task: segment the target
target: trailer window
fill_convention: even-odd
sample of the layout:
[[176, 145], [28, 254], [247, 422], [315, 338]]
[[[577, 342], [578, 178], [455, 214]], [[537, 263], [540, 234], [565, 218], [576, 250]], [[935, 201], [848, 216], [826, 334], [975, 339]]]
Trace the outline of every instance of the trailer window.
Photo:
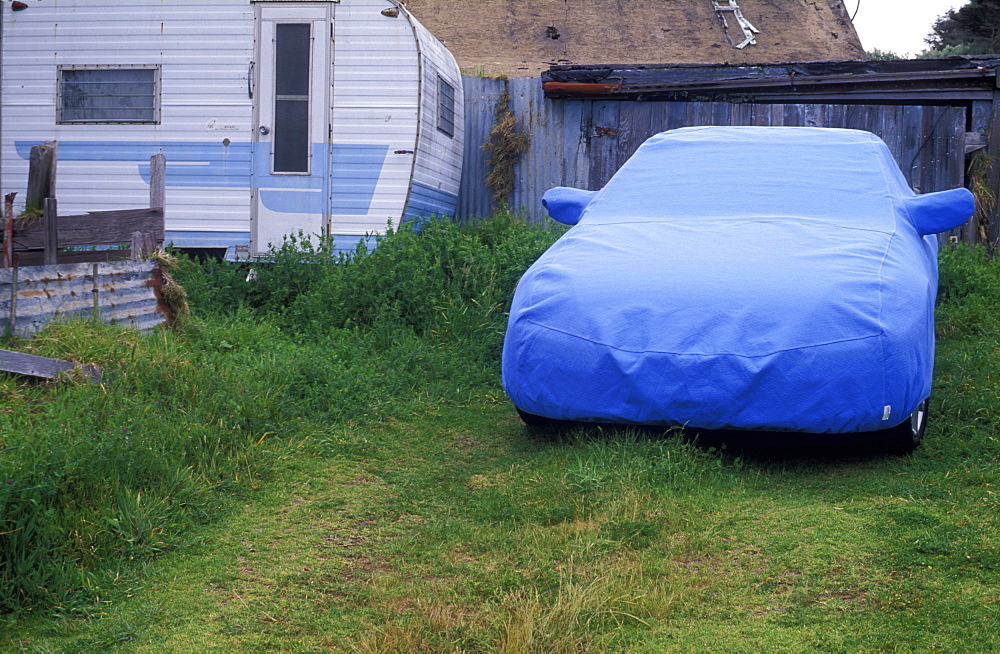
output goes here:
[[309, 173], [309, 134], [311, 26], [307, 23], [276, 24], [274, 73], [275, 77], [274, 157], [273, 170], [277, 173]]
[[57, 121], [61, 124], [86, 123], [117, 124], [159, 124], [159, 68], [150, 66], [107, 67], [91, 68], [74, 66], [58, 68], [59, 115]]
[[441, 77], [438, 77], [439, 84], [438, 121], [437, 128], [450, 137], [454, 137], [455, 107], [455, 88]]

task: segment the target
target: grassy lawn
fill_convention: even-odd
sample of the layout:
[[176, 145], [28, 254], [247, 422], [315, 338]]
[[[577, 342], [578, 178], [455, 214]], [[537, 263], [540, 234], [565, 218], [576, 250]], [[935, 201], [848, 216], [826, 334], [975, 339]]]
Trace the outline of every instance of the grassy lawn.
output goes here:
[[[38, 351], [97, 361], [118, 371], [103, 389], [76, 383], [38, 386], [5, 379], [0, 467], [7, 487], [5, 517], [29, 494], [51, 514], [0, 538], [0, 576], [38, 564], [11, 537], [34, 528], [39, 543], [50, 529], [52, 574], [0, 596], [0, 651], [434, 651], [567, 652], [592, 651], [1000, 651], [999, 431], [1000, 268], [973, 252], [946, 256], [933, 413], [924, 446], [906, 458], [854, 450], [785, 452], [702, 448], [674, 432], [584, 431], [556, 434], [526, 430], [497, 386], [495, 359], [503, 299], [517, 275], [501, 264], [478, 276], [480, 290], [420, 300], [432, 307], [421, 325], [367, 323], [367, 313], [318, 270], [279, 311], [266, 307], [267, 291], [226, 308], [214, 294], [239, 285], [236, 277], [186, 275], [197, 317], [181, 331], [140, 338], [86, 326], [56, 328], [38, 341]], [[515, 236], [475, 235], [513, 270], [546, 240], [508, 224]], [[318, 330], [323, 303], [336, 306], [354, 322]], [[398, 317], [411, 313], [389, 289], [377, 310]], [[27, 485], [29, 479], [60, 488], [54, 500]], [[397, 269], [403, 256], [390, 247], [379, 251]], [[279, 264], [267, 284], [289, 284]], [[378, 269], [364, 273], [368, 291], [381, 276]], [[512, 254], [511, 241], [528, 244]]]

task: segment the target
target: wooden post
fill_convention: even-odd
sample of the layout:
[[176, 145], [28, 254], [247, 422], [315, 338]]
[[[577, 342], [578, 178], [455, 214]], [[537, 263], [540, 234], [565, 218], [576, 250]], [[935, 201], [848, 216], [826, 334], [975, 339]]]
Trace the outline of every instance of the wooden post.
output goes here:
[[150, 208], [163, 210], [165, 206], [165, 166], [166, 164], [164, 155], [162, 153], [151, 156], [150, 161]]
[[10, 311], [8, 325], [8, 337], [13, 337], [16, 333], [17, 307], [18, 266], [13, 266], [12, 271]]
[[3, 250], [3, 263], [4, 267], [9, 268], [13, 265], [13, 226], [14, 222], [13, 211], [13, 202], [17, 192], [13, 192], [5, 195], [5, 203], [4, 224], [3, 239], [4, 243]]
[[54, 197], [56, 156], [57, 152], [57, 143], [53, 141], [31, 147], [29, 158], [29, 173], [26, 197], [26, 210], [44, 210], [44, 199]]
[[49, 197], [44, 200], [43, 222], [44, 236], [44, 265], [55, 265], [57, 262], [58, 240], [58, 226], [57, 203], [55, 198]]
[[[990, 171], [988, 177], [988, 184], [997, 196], [1000, 196], [1000, 89], [993, 92], [992, 115], [989, 120], [987, 153], [991, 156]], [[1000, 246], [1000, 201], [998, 201], [991, 216], [987, 228], [987, 247], [995, 254]], [[997, 77], [997, 85], [1000, 86], [1000, 77]]]
[[95, 323], [100, 320], [99, 287], [99, 283], [98, 279], [99, 273], [99, 264], [95, 262], [92, 266], [92, 318]]
[[[165, 186], [166, 164], [165, 157], [161, 152], [150, 157], [150, 209], [160, 211], [161, 228], [165, 220]], [[142, 236], [142, 257], [147, 257], [162, 246], [151, 232], [145, 232]], [[134, 256], [134, 244], [133, 247], [133, 258], [141, 258]], [[133, 244], [135, 243], [133, 236]]]
[[139, 259], [148, 258], [156, 249], [156, 240], [154, 234], [149, 232], [134, 231], [131, 237], [130, 259]]

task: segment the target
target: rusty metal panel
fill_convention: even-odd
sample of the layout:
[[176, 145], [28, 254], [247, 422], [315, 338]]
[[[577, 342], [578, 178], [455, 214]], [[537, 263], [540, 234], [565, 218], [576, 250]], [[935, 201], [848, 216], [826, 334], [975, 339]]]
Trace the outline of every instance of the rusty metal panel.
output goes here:
[[108, 323], [147, 331], [166, 321], [164, 307], [156, 293], [161, 279], [158, 264], [149, 260], [64, 264], [0, 269], [0, 331], [7, 333], [13, 320], [15, 334], [28, 337], [50, 322], [60, 320], [93, 319], [96, 304], [98, 319]]

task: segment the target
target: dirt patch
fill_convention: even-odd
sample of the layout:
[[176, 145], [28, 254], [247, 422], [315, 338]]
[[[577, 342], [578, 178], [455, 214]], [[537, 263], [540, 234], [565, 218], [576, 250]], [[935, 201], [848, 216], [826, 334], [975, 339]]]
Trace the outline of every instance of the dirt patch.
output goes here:
[[840, 0], [738, 0], [744, 16], [759, 30], [755, 45], [736, 48], [745, 38], [732, 14], [726, 17], [727, 29], [708, 0], [588, 0], [584, 3], [560, 0], [407, 0], [406, 6], [414, 16], [451, 50], [465, 73], [517, 77], [533, 77], [553, 64], [703, 63], [753, 63], [865, 59], [863, 48], [844, 5]]

